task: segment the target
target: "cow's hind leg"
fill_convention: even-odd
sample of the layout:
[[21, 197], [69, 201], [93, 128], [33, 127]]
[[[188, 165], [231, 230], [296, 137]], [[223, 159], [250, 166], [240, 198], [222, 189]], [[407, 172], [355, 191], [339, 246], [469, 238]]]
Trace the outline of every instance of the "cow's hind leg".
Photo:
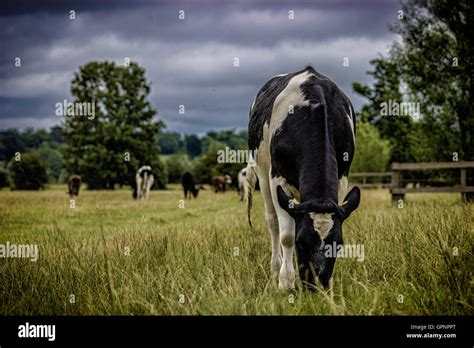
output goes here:
[[272, 276], [276, 279], [279, 274], [281, 266], [281, 251], [279, 243], [279, 231], [278, 220], [276, 212], [273, 203], [271, 195], [270, 187], [267, 173], [263, 174], [258, 171], [258, 175], [260, 184], [260, 190], [263, 197], [264, 202], [265, 214], [265, 218], [269, 231], [271, 238], [272, 251], [271, 262], [270, 267]]

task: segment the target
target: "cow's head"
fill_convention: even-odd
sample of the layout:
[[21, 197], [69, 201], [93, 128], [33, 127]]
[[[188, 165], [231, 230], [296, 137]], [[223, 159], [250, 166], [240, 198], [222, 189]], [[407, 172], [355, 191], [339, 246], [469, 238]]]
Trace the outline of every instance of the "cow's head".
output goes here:
[[226, 184], [230, 185], [231, 183], [232, 185], [232, 180], [230, 176], [229, 175], [225, 175], [224, 177], [225, 183]]
[[191, 188], [191, 192], [194, 198], [196, 198], [197, 197], [199, 192], [199, 188], [197, 188], [194, 184]]
[[360, 201], [360, 191], [358, 187], [354, 187], [347, 195], [342, 206], [316, 201], [310, 201], [299, 204], [295, 203], [283, 190], [279, 185], [277, 191], [279, 205], [294, 218], [296, 226], [296, 242], [297, 254], [300, 278], [305, 285], [314, 284], [316, 276], [318, 277], [323, 286], [327, 287], [331, 278], [335, 262], [335, 257], [334, 253], [325, 253], [325, 245], [333, 246], [335, 242], [336, 247], [343, 244], [342, 224], [358, 206]]

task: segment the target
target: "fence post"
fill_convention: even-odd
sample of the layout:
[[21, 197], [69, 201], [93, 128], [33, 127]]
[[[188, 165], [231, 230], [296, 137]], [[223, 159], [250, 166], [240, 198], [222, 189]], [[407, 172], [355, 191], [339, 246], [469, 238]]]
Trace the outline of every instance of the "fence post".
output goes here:
[[[463, 188], [467, 186], [466, 181], [466, 175], [467, 169], [465, 168], [461, 168], [460, 171], [460, 182], [461, 188]], [[467, 194], [466, 192], [462, 192], [461, 194], [461, 198], [463, 202], [467, 202]]]
[[399, 163], [395, 162], [391, 164], [392, 175], [391, 176], [391, 187], [392, 203], [397, 204], [399, 199], [403, 199], [404, 198], [404, 194], [399, 194], [393, 193], [393, 189], [396, 188], [400, 188], [401, 186], [401, 173], [399, 169], [397, 167], [398, 164]]

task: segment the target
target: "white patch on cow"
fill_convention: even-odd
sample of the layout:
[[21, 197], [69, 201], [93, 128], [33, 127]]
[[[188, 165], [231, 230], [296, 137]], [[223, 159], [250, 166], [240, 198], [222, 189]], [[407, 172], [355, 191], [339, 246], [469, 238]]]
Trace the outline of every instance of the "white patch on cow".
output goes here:
[[252, 103], [250, 111], [253, 112], [253, 111], [257, 97], [256, 96]]
[[247, 179], [246, 174], [247, 176], [247, 167], [246, 167], [239, 171], [238, 176], [238, 180], [239, 196], [241, 201], [244, 200], [244, 197], [247, 197], [248, 185]]
[[278, 74], [272, 77], [273, 78], [278, 77], [282, 77], [288, 75], [288, 73], [284, 73], [282, 74]]
[[355, 145], [355, 136], [353, 120], [352, 113], [352, 109], [349, 105], [349, 110], [350, 114], [346, 114], [348, 118], [352, 133], [352, 136], [353, 142]]
[[277, 186], [280, 185], [288, 196], [298, 201], [300, 200], [300, 194], [298, 190], [293, 186], [288, 183], [286, 179], [280, 176], [281, 177], [276, 177], [271, 179], [273, 184]]
[[342, 205], [344, 199], [347, 193], [348, 189], [348, 177], [343, 175], [339, 181], [338, 188], [338, 197], [339, 205]]
[[319, 235], [322, 241], [327, 237], [334, 224], [332, 217], [333, 214], [326, 213], [324, 214], [318, 214], [313, 212], [309, 213], [309, 214], [313, 221], [313, 226], [315, 230]]
[[276, 98], [272, 110], [272, 116], [270, 122], [270, 134], [272, 138], [277, 129], [281, 127], [282, 124], [288, 115], [288, 111], [289, 105], [295, 106], [308, 106], [309, 102], [305, 97], [300, 87], [304, 83], [314, 74], [308, 71], [304, 71], [290, 79], [287, 86], [283, 90]]

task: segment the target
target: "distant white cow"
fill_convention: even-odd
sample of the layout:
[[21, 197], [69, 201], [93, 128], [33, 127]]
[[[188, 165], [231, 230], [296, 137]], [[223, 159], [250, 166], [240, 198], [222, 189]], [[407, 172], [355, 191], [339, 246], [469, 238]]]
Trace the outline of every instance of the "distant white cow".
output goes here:
[[148, 199], [150, 190], [154, 183], [154, 177], [152, 173], [152, 170], [150, 166], [145, 165], [138, 169], [136, 176], [136, 188], [137, 192], [136, 197], [139, 200], [143, 198]]
[[247, 197], [247, 189], [248, 185], [246, 176], [247, 172], [247, 168], [245, 166], [238, 174], [238, 188], [239, 192], [240, 200], [243, 201], [244, 197]]

